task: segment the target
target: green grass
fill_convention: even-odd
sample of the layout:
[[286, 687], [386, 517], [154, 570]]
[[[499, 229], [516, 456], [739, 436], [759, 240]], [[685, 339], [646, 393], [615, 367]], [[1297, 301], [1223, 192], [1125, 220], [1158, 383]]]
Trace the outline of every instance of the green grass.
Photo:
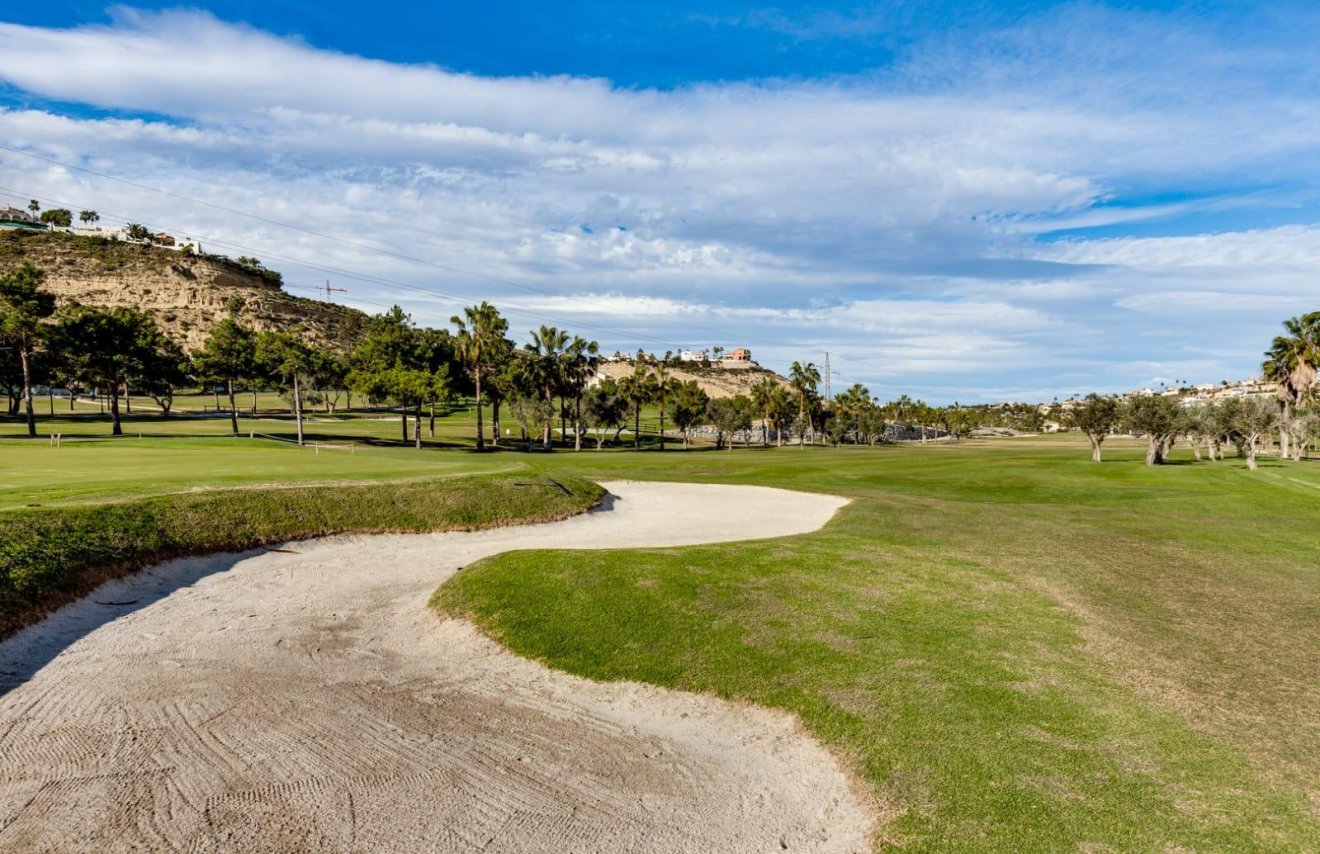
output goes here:
[[[398, 446], [397, 416], [358, 412], [310, 422], [309, 437], [356, 446], [356, 452], [302, 449], [271, 440], [227, 437], [223, 421], [135, 416], [124, 423], [132, 438], [110, 440], [108, 422], [90, 414], [42, 421], [41, 433], [64, 432], [64, 446], [20, 438], [21, 423], [1, 424], [0, 473], [0, 605], [11, 627], [109, 575], [173, 554], [233, 548], [340, 530], [412, 530], [502, 523], [571, 513], [595, 495], [577, 476], [761, 484], [851, 496], [855, 500], [820, 533], [776, 541], [679, 549], [506, 555], [465, 571], [437, 593], [438, 606], [469, 615], [518, 652], [596, 679], [637, 679], [795, 711], [854, 771], [883, 816], [876, 842], [921, 850], [1315, 850], [1320, 833], [1320, 581], [1315, 543], [1320, 526], [1320, 464], [1269, 461], [1254, 475], [1235, 461], [1145, 468], [1135, 443], [1117, 443], [1095, 467], [1074, 436], [877, 448], [527, 454], [469, 454], [473, 411], [466, 408], [440, 420], [422, 452]], [[292, 437], [288, 418], [243, 419], [243, 430]], [[571, 497], [541, 478], [547, 475], [573, 487]]]
[[601, 490], [592, 483], [567, 476], [553, 478], [524, 474], [500, 474], [436, 479], [274, 488], [251, 488], [160, 495], [109, 502], [14, 510], [0, 513], [0, 638], [56, 606], [86, 592], [105, 579], [172, 556], [248, 548], [267, 543], [344, 532], [422, 531], [468, 529], [560, 518], [583, 510], [600, 500]]
[[584, 453], [532, 458], [538, 469], [591, 476], [751, 483], [846, 495], [855, 500], [820, 533], [774, 541], [677, 549], [509, 554], [469, 567], [437, 592], [436, 606], [472, 618], [515, 651], [595, 679], [634, 679], [787, 709], [844, 759], [879, 805], [878, 844], [924, 851], [1115, 850], [1314, 851], [1320, 834], [1320, 564], [1320, 465], [1269, 462], [1255, 475], [1236, 462], [1146, 468], [1135, 445], [1118, 443], [1098, 467], [1074, 438], [914, 447], [675, 453]]
[[113, 500], [146, 495], [243, 485], [438, 477], [451, 475], [521, 469], [517, 455], [421, 452], [406, 448], [361, 447], [354, 450], [301, 448], [272, 440], [224, 437], [171, 438], [146, 436], [91, 442], [66, 441], [57, 449], [44, 440], [7, 442], [0, 446], [0, 510], [25, 506]]

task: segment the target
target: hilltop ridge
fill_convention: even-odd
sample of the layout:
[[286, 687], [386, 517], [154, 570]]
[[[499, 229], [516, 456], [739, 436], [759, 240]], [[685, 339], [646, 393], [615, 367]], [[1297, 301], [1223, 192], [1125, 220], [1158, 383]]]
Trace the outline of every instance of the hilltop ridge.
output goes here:
[[[740, 395], [749, 395], [753, 386], [766, 376], [771, 377], [786, 387], [790, 384], [784, 377], [753, 362], [714, 361], [706, 363], [696, 362], [667, 363], [666, 370], [669, 375], [681, 382], [695, 380], [705, 393], [713, 399], [728, 398]], [[603, 360], [597, 371], [598, 376], [619, 379], [633, 373], [635, 360], [632, 356]]]
[[45, 271], [44, 289], [56, 296], [58, 305], [80, 304], [89, 306], [138, 308], [150, 315], [168, 336], [190, 351], [201, 347], [212, 327], [224, 316], [228, 304], [235, 296], [245, 301], [240, 317], [257, 330], [302, 330], [310, 339], [333, 347], [350, 345], [367, 316], [357, 309], [287, 294], [278, 273], [220, 256], [195, 254], [142, 244], [49, 231], [15, 229], [0, 231], [0, 271], [6, 271], [26, 261]]

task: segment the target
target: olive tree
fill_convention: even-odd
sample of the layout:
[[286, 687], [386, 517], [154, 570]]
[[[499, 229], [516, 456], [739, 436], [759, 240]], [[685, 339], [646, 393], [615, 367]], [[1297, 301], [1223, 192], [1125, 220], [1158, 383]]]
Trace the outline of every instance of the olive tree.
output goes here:
[[1233, 437], [1240, 455], [1245, 459], [1249, 470], [1256, 470], [1258, 466], [1256, 458], [1263, 439], [1279, 427], [1280, 415], [1279, 408], [1273, 400], [1262, 398], [1251, 398], [1241, 402], [1235, 409], [1233, 420]]
[[1081, 403], [1073, 408], [1068, 417], [1069, 424], [1084, 433], [1090, 442], [1092, 461], [1098, 463], [1102, 461], [1101, 446], [1120, 421], [1120, 405], [1115, 398], [1091, 393]]
[[1123, 425], [1133, 433], [1145, 435], [1148, 445], [1145, 461], [1148, 466], [1164, 463], [1175, 438], [1184, 429], [1184, 412], [1179, 403], [1169, 397], [1159, 396], [1133, 398], [1126, 407], [1122, 417]]

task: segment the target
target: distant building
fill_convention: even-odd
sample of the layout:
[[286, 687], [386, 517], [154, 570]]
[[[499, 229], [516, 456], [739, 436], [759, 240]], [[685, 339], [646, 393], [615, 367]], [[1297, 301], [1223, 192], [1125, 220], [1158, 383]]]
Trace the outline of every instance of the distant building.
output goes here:
[[680, 361], [685, 362], [698, 362], [707, 361], [709, 357], [707, 350], [681, 350], [679, 354]]
[[47, 226], [38, 221], [27, 212], [20, 209], [9, 206], [0, 210], [0, 229], [47, 230]]
[[167, 233], [157, 233], [152, 238], [153, 242], [160, 246], [167, 247], [174, 247], [176, 243], [175, 237]]
[[748, 362], [752, 361], [750, 350], [743, 347], [737, 347], [732, 350], [725, 356], [725, 360], [729, 361]]

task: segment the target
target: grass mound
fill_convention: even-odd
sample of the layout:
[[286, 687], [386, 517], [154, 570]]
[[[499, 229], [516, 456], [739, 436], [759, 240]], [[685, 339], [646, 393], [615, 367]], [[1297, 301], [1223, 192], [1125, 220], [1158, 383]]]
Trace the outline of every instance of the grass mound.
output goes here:
[[106, 580], [171, 557], [210, 552], [240, 550], [265, 544], [339, 533], [417, 532], [474, 529], [557, 519], [581, 512], [598, 502], [604, 493], [598, 485], [579, 478], [525, 474], [502, 474], [397, 482], [238, 489], [166, 495], [115, 503], [11, 510], [0, 514], [0, 637], [5, 637]]
[[1320, 837], [1320, 697], [1313, 651], [1320, 647], [1320, 574], [1315, 563], [1320, 470], [1274, 460], [1254, 474], [1235, 461], [1146, 468], [1135, 445], [1118, 443], [1104, 465], [1091, 464], [1079, 443], [1044, 441], [933, 447], [693, 454], [680, 466], [658, 454], [595, 455], [543, 461], [548, 472], [563, 464], [590, 476], [739, 482], [845, 495], [854, 500], [821, 532], [778, 540], [652, 550], [508, 553], [471, 565], [440, 588], [432, 603], [447, 613], [470, 617], [513, 651], [575, 674], [602, 680], [636, 680], [785, 709], [848, 762], [880, 808], [879, 846], [919, 851], [1311, 851]]

